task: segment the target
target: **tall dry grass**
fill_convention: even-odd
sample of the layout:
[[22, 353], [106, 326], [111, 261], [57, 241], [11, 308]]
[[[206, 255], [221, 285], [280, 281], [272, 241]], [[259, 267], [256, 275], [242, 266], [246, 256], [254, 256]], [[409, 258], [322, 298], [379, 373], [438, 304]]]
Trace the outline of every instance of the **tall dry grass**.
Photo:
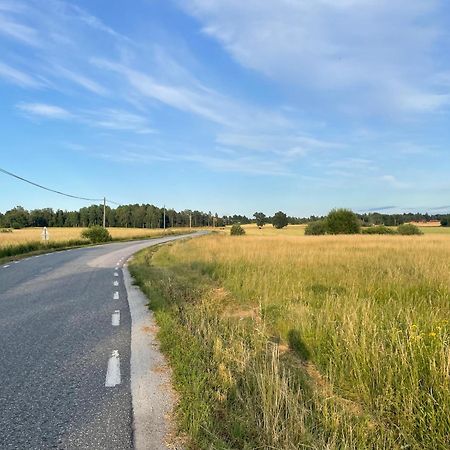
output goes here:
[[[0, 248], [7, 245], [22, 244], [29, 242], [41, 241], [42, 228], [37, 227], [20, 229], [5, 233], [0, 233]], [[128, 228], [110, 227], [108, 230], [114, 239], [132, 239], [142, 237], [151, 237], [159, 235], [164, 231], [161, 229]], [[63, 241], [68, 241], [74, 239], [81, 239], [81, 232], [86, 228], [50, 227], [48, 228], [49, 240], [54, 242]], [[175, 232], [186, 231], [186, 228], [171, 228], [167, 231]]]
[[[220, 379], [221, 371], [236, 384], [232, 395], [245, 399], [239, 408], [247, 413], [248, 423], [264, 434], [264, 440], [252, 439], [264, 448], [404, 448], [447, 449], [450, 444], [450, 239], [443, 235], [413, 236], [236, 237], [220, 235], [175, 244], [157, 251], [152, 261], [155, 266], [172, 270], [168, 278], [160, 277], [152, 282], [168, 298], [189, 297], [188, 306], [183, 306], [184, 323], [192, 322], [191, 335], [199, 335], [214, 359], [215, 340], [222, 340], [222, 365], [215, 365], [223, 395], [231, 392]], [[187, 280], [197, 276], [210, 279], [216, 287], [207, 294], [209, 309], [195, 302], [195, 298], [205, 301], [205, 294], [189, 296], [194, 285]], [[278, 350], [266, 351], [264, 342], [274, 342]], [[179, 286], [175, 294], [168, 288], [167, 279]], [[222, 295], [211, 295], [218, 286], [222, 288]], [[251, 321], [251, 331], [239, 328]], [[247, 409], [248, 404], [255, 412], [255, 419]], [[255, 339], [260, 345], [246, 346]]]

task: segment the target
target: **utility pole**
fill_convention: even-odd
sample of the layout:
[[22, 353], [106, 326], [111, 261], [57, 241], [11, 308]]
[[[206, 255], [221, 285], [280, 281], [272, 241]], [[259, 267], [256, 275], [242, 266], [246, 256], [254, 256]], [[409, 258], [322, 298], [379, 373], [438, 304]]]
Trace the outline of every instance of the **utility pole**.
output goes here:
[[192, 228], [192, 214], [189, 214], [189, 228]]
[[106, 199], [104, 196], [103, 203], [103, 228], [106, 228]]
[[165, 204], [164, 207], [163, 222], [164, 232], [166, 228], [166, 213]]

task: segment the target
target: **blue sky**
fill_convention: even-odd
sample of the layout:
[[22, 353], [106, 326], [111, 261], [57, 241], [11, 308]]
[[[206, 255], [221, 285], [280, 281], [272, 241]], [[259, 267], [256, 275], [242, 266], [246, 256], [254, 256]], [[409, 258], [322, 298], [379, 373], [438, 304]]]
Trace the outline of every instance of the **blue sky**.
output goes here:
[[[450, 210], [450, 35], [450, 4], [442, 0], [296, 0], [115, 0], [78, 1], [0, 0], [0, 166], [39, 183], [83, 197], [108, 197], [121, 203], [146, 203], [212, 211], [220, 214], [286, 211], [292, 215], [322, 214], [334, 207], [349, 207], [359, 211], [378, 209], [389, 212], [411, 210], [442, 212]], [[19, 204], [28, 207], [80, 208], [86, 203], [42, 191], [0, 174], [0, 212]]]

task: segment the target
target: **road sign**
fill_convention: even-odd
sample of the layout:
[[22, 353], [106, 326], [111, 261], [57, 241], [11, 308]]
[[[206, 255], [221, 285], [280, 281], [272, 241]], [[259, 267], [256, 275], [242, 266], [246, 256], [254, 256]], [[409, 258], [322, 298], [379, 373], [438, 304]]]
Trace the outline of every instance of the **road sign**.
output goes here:
[[41, 234], [41, 236], [42, 240], [47, 241], [49, 240], [49, 235], [47, 227], [43, 227]]

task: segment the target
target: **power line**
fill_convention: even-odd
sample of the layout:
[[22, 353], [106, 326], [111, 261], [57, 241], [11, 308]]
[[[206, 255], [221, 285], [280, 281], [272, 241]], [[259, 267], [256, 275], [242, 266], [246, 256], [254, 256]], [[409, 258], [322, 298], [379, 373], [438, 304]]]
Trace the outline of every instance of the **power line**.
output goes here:
[[[49, 188], [29, 180], [8, 171], [4, 169], [0, 168], [0, 172], [1, 172], [15, 178], [37, 187], [42, 189], [48, 191], [71, 198], [83, 200], [87, 201], [100, 202], [104, 201], [104, 199], [88, 198], [74, 195], [65, 193], [54, 189]], [[107, 199], [108, 203], [112, 203], [116, 205], [120, 205], [120, 203], [112, 201]]]

